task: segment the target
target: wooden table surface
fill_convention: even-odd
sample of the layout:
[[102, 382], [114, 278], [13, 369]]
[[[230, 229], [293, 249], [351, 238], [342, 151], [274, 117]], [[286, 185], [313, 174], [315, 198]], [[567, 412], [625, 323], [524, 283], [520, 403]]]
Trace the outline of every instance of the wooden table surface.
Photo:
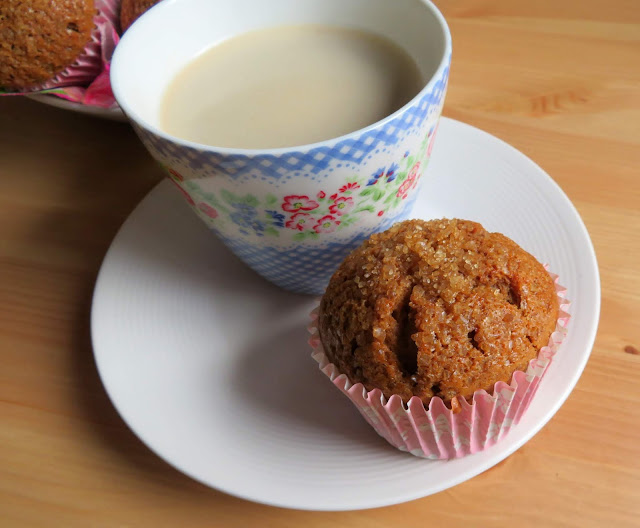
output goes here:
[[444, 113], [497, 135], [531, 157], [559, 183], [581, 213], [595, 245], [602, 278], [602, 315], [594, 350], [582, 378], [564, 406], [542, 431], [512, 456], [483, 474], [446, 491], [405, 504], [373, 510], [339, 513], [312, 513], [273, 508], [233, 498], [192, 481], [151, 453], [120, 420], [98, 378], [89, 336], [89, 315], [92, 290], [102, 259], [118, 227], [141, 199], [163, 176], [127, 125], [88, 118], [21, 98], [0, 98], [0, 526], [172, 526], [373, 527], [399, 527], [408, 524], [454, 527], [487, 526], [516, 526], [640, 526], [640, 3], [636, 0], [440, 0], [439, 4], [452, 29], [454, 48], [450, 85]]

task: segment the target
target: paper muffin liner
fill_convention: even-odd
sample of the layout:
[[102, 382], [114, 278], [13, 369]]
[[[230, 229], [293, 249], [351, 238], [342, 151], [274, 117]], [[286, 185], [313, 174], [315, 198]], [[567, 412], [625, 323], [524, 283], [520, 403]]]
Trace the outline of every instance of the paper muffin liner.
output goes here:
[[110, 61], [114, 50], [119, 40], [117, 30], [118, 12], [120, 0], [95, 0], [95, 6], [98, 12], [94, 18], [95, 25], [90, 40], [76, 61], [59, 73], [55, 77], [36, 87], [21, 91], [5, 91], [1, 95], [17, 95], [50, 94], [78, 103], [105, 108], [115, 108], [117, 104], [112, 92], [109, 80]]
[[398, 395], [393, 395], [388, 400], [379, 388], [369, 391], [360, 383], [352, 384], [346, 375], [340, 373], [335, 365], [330, 362], [325, 354], [317, 329], [318, 306], [311, 314], [312, 321], [309, 326], [312, 357], [318, 362], [320, 370], [352, 401], [369, 424], [394, 447], [420, 457], [431, 459], [452, 459], [481, 451], [493, 445], [509, 433], [511, 428], [519, 422], [535, 394], [539, 384], [566, 334], [570, 316], [568, 309], [571, 303], [565, 298], [566, 289], [558, 284], [558, 276], [551, 272], [559, 302], [559, 314], [555, 330], [550, 337], [548, 344], [539, 351], [537, 358], [531, 360], [526, 372], [515, 371], [509, 384], [501, 381], [496, 383], [492, 395], [483, 389], [474, 392], [471, 405], [464, 398], [458, 398], [460, 409], [455, 412], [447, 408], [442, 399], [438, 397], [432, 399], [427, 410], [419, 398], [414, 395], [406, 406]]

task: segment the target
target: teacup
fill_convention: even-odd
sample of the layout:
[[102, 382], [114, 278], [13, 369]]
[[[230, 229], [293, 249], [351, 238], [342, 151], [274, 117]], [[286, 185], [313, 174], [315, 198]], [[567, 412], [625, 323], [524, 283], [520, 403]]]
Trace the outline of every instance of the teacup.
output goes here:
[[[419, 191], [432, 149], [445, 96], [451, 55], [451, 37], [444, 18], [428, 0], [187, 0], [165, 0], [143, 15], [123, 36], [112, 59], [111, 82], [116, 99], [153, 157], [164, 167], [172, 181], [196, 213], [238, 257], [266, 279], [286, 289], [303, 293], [320, 294], [344, 256], [367, 237], [407, 217]], [[396, 112], [370, 126], [336, 138], [312, 144], [273, 149], [232, 149], [199, 144], [166, 134], [158, 127], [160, 102], [167, 85], [183, 67], [207, 47], [230, 37], [259, 28], [307, 23], [353, 27], [381, 34], [404, 48], [413, 57], [426, 83], [415, 97]]]

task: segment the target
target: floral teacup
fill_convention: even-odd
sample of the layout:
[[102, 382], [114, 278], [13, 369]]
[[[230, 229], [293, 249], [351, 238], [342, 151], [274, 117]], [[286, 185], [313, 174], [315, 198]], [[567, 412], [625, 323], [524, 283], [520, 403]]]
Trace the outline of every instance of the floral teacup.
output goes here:
[[[113, 56], [111, 80], [116, 99], [131, 121], [139, 136], [199, 217], [215, 232], [236, 255], [262, 276], [285, 289], [305, 293], [320, 294], [342, 259], [369, 235], [407, 217], [417, 195], [431, 153], [446, 91], [451, 53], [450, 33], [442, 16], [428, 0], [264, 0], [165, 0], [149, 11], [125, 33]], [[299, 23], [319, 23], [361, 28], [384, 35], [402, 46], [415, 60], [427, 84], [408, 104], [383, 120], [348, 135], [308, 145], [274, 149], [232, 149], [202, 145], [168, 135], [158, 128], [158, 110], [165, 87], [179, 70], [204, 49], [225, 38], [258, 28]]]

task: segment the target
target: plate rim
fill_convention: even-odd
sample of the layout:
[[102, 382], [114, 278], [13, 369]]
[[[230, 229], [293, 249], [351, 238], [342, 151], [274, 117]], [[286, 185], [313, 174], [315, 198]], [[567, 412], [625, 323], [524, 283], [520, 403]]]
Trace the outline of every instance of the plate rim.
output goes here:
[[164, 180], [151, 189], [129, 214], [114, 237], [100, 266], [92, 295], [90, 325], [93, 354], [100, 380], [112, 404], [125, 424], [145, 445], [152, 452], [174, 468], [198, 482], [208, 487], [245, 500], [271, 506], [308, 511], [352, 511], [384, 507], [423, 498], [453, 487], [484, 472], [511, 455], [529, 441], [546, 425], [562, 406], [574, 389], [586, 366], [593, 350], [599, 322], [601, 306], [601, 284], [599, 268], [593, 243], [584, 222], [576, 208], [563, 190], [551, 176], [525, 154], [501, 139], [472, 125], [444, 116], [441, 119], [455, 126], [459, 126], [487, 137], [489, 141], [497, 141], [502, 149], [507, 148], [529, 165], [531, 169], [547, 179], [572, 215], [581, 231], [581, 235], [588, 251], [590, 267], [593, 271], [595, 302], [590, 313], [593, 324], [589, 324], [589, 331], [585, 341], [587, 348], [582, 354], [565, 389], [546, 410], [543, 415], [522, 438], [510, 445], [505, 445], [500, 449], [500, 442], [490, 449], [495, 451], [485, 461], [462, 473], [457, 477], [431, 487], [429, 492], [418, 490], [413, 493], [399, 493], [386, 495], [383, 499], [353, 501], [355, 505], [328, 506], [304, 504], [293, 505], [284, 501], [261, 499], [218, 484], [213, 484], [202, 478], [158, 450], [150, 439], [130, 422], [118, 406], [100, 367], [101, 362], [98, 351], [99, 345], [96, 341], [96, 328], [98, 324], [96, 312], [108, 264], [113, 255], [117, 242], [130, 223], [135, 220], [135, 214], [144, 203], [149, 201], [168, 184]]
[[59, 97], [54, 94], [49, 94], [28, 94], [24, 96], [29, 99], [53, 107], [78, 113], [89, 116], [120, 122], [128, 122], [128, 119], [120, 107], [106, 108], [90, 105], [84, 105], [81, 103], [72, 101]]

